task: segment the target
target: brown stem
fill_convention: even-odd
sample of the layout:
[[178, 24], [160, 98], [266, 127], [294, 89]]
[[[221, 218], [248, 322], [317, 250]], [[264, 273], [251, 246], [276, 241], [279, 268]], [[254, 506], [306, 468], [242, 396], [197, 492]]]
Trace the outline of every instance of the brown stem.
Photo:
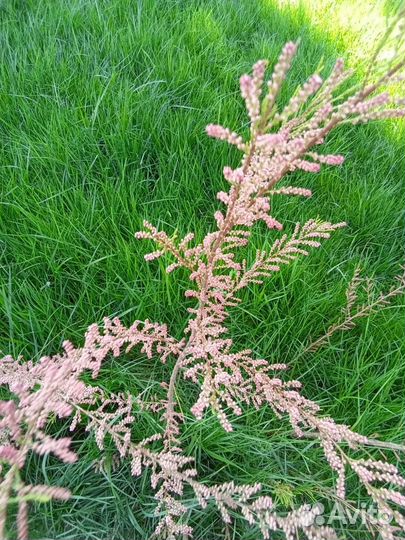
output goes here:
[[5, 537], [4, 531], [6, 523], [8, 502], [10, 497], [10, 493], [13, 487], [14, 480], [17, 470], [17, 466], [13, 465], [9, 470], [5, 476], [0, 486], [0, 539], [3, 540]]
[[[389, 442], [381, 441], [377, 439], [367, 439], [367, 441], [362, 443], [365, 447], [366, 446], [374, 447], [383, 449], [396, 451], [405, 452], [405, 445]], [[305, 432], [305, 438], [316, 439], [320, 438], [318, 433], [309, 432]]]
[[339, 331], [343, 331], [349, 329], [351, 323], [354, 327], [354, 321], [358, 319], [363, 318], [374, 312], [375, 308], [379, 307], [380, 309], [384, 309], [388, 300], [403, 293], [405, 289], [405, 277], [402, 278], [401, 284], [396, 288], [391, 290], [385, 294], [381, 294], [374, 302], [362, 306], [357, 312], [353, 313], [329, 327], [325, 334], [309, 344], [302, 352], [299, 356], [303, 355], [307, 353], [317, 351], [320, 347], [326, 343], [333, 334]]
[[167, 395], [167, 403], [165, 415], [166, 424], [165, 433], [164, 437], [167, 442], [169, 449], [173, 441], [172, 428], [174, 422], [175, 412], [175, 388], [178, 376], [180, 372], [181, 365], [186, 356], [192, 337], [190, 335], [190, 339], [185, 347], [182, 352], [177, 359], [172, 371], [169, 383]]

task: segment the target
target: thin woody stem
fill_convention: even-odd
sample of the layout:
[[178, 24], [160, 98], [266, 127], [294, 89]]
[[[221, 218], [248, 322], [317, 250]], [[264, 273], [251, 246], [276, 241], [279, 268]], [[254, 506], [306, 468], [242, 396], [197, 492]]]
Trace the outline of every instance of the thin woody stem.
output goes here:
[[187, 354], [187, 350], [189, 346], [191, 338], [190, 339], [186, 346], [181, 353], [177, 359], [173, 368], [169, 382], [167, 396], [167, 403], [165, 415], [166, 424], [165, 433], [164, 437], [167, 442], [169, 449], [173, 441], [172, 428], [174, 422], [175, 412], [175, 406], [176, 402], [175, 397], [175, 389], [179, 373], [181, 369], [181, 365], [185, 358]]
[[[381, 441], [377, 439], [368, 439], [362, 443], [365, 446], [373, 447], [388, 450], [403, 452], [405, 452], [405, 445], [403, 445], [386, 441]], [[319, 439], [319, 434], [311, 432], [304, 432], [305, 438], [314, 439]]]
[[376, 307], [384, 308], [388, 300], [399, 295], [405, 291], [405, 274], [401, 277], [398, 277], [400, 281], [400, 285], [394, 289], [392, 289], [385, 294], [381, 293], [377, 299], [369, 304], [363, 305], [359, 310], [354, 313], [350, 314], [341, 320], [329, 327], [326, 333], [311, 343], [301, 352], [299, 356], [303, 355], [310, 352], [314, 352], [327, 342], [334, 333], [348, 329], [347, 325], [358, 319], [363, 318], [368, 315], [371, 314]]

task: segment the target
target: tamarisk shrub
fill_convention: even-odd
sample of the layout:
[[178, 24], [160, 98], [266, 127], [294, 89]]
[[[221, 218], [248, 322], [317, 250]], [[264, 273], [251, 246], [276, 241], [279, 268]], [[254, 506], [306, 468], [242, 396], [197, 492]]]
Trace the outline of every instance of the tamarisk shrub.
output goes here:
[[[307, 256], [346, 224], [312, 219], [283, 234], [281, 218], [271, 214], [271, 198], [285, 196], [311, 197], [311, 190], [284, 182], [297, 168], [314, 174], [324, 166], [341, 166], [344, 156], [320, 153], [317, 149], [337, 126], [405, 116], [404, 104], [390, 95], [388, 88], [399, 80], [404, 61], [393, 62], [372, 82], [349, 85], [353, 71], [345, 68], [343, 60], [338, 60], [327, 78], [314, 73], [293, 95], [283, 108], [278, 107], [278, 96], [297, 50], [297, 43], [290, 42], [285, 45], [269, 80], [265, 83], [267, 61], [261, 60], [254, 65], [252, 75], [242, 75], [240, 87], [249, 118], [249, 135], [245, 138], [225, 126], [209, 124], [206, 129], [208, 135], [234, 145], [242, 154], [240, 166], [235, 169], [225, 167], [223, 173], [229, 189], [216, 195], [224, 207], [214, 214], [216, 227], [198, 244], [191, 232], [180, 238], [170, 236], [146, 221], [136, 238], [155, 241], [156, 249], [144, 257], [150, 262], [166, 253], [173, 259], [167, 268], [169, 273], [181, 267], [188, 273], [191, 284], [185, 295], [196, 301], [185, 322], [184, 335], [178, 340], [171, 336], [165, 325], [136, 321], [128, 329], [117, 319], [105, 319], [103, 332], [96, 324], [89, 327], [82, 348], [65, 341], [63, 354], [27, 362], [7, 356], [0, 362], [0, 383], [9, 389], [10, 397], [0, 403], [0, 459], [2, 463], [0, 493], [0, 538], [6, 538], [7, 509], [10, 504], [18, 504], [17, 527], [19, 540], [28, 539], [28, 507], [30, 502], [70, 498], [69, 488], [25, 484], [23, 469], [31, 451], [41, 455], [52, 453], [67, 464], [78, 459], [68, 437], [57, 439], [45, 432], [50, 417], [69, 418], [71, 431], [83, 422], [102, 452], [106, 438], [115, 444], [118, 461], [130, 460], [132, 475], [139, 476], [148, 468], [157, 503], [155, 535], [169, 539], [191, 537], [193, 532], [187, 521], [188, 508], [182, 495], [192, 492], [202, 508], [214, 503], [226, 525], [237, 514], [261, 530], [263, 538], [269, 538], [272, 531], [282, 532], [286, 538], [335, 539], [338, 535], [329, 527], [315, 525], [316, 510], [305, 505], [285, 513], [276, 512], [272, 498], [262, 493], [260, 484], [239, 485], [235, 482], [211, 486], [198, 479], [197, 463], [182, 452], [180, 434], [185, 418], [175, 402], [175, 388], [185, 380], [192, 381], [198, 389], [198, 396], [190, 411], [198, 421], [211, 411], [226, 432], [233, 429], [233, 419], [249, 407], [269, 407], [278, 418], [288, 417], [296, 437], [316, 438], [337, 478], [335, 495], [342, 500], [346, 497], [346, 472], [351, 469], [380, 510], [393, 518], [389, 524], [371, 523], [385, 540], [393, 540], [400, 530], [405, 531], [405, 496], [401, 491], [405, 486], [405, 480], [393, 464], [357, 454], [363, 448], [376, 442], [321, 414], [319, 405], [302, 395], [300, 381], [285, 378], [286, 365], [255, 357], [251, 350], [237, 350], [226, 326], [230, 308], [240, 305], [239, 292], [253, 283], [260, 284], [287, 265]], [[101, 365], [111, 356], [120, 357], [136, 346], [150, 359], [157, 358], [172, 365], [170, 380], [161, 382], [166, 397], [147, 404], [140, 396], [108, 393], [97, 385], [84, 382], [82, 376], [85, 371], [97, 378]], [[368, 314], [405, 290], [403, 276], [397, 286], [354, 311], [360, 279], [357, 270], [347, 294], [348, 303], [340, 320], [307, 349], [313, 350], [327, 343], [334, 332], [349, 329], [357, 318]], [[276, 237], [270, 250], [258, 250], [251, 264], [238, 255], [249, 243], [252, 227], [261, 220]], [[161, 427], [155, 434], [142, 440], [134, 440], [132, 428], [137, 416], [147, 409], [158, 416]]]

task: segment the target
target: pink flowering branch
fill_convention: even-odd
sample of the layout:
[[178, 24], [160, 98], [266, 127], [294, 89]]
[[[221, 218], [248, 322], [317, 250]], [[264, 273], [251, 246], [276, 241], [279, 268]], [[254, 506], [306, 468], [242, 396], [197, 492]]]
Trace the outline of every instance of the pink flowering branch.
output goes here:
[[[273, 187], [296, 168], [316, 173], [322, 165], [342, 165], [344, 158], [339, 155], [323, 155], [313, 151], [312, 147], [322, 144], [329, 133], [339, 125], [348, 121], [352, 123], [385, 117], [387, 110], [391, 116], [404, 116], [405, 108], [390, 108], [394, 103], [387, 92], [377, 93], [383, 85], [387, 85], [404, 66], [403, 60], [396, 64], [374, 83], [362, 87], [351, 95], [339, 94], [340, 86], [353, 74], [345, 68], [342, 60], [337, 61], [330, 75], [324, 82], [318, 74], [313, 75], [295, 94], [280, 113], [277, 109], [277, 97], [297, 50], [296, 44], [288, 43], [284, 48], [267, 87], [268, 93], [262, 98], [262, 92], [267, 62], [262, 60], [255, 64], [252, 76], [244, 75], [240, 79], [241, 94], [245, 101], [250, 123], [250, 140], [245, 141], [235, 132], [217, 125], [209, 125], [206, 130], [209, 135], [234, 145], [244, 153], [241, 166], [234, 170], [224, 167], [224, 177], [231, 184], [228, 192], [220, 191], [217, 196], [226, 207], [226, 212], [216, 211], [215, 216], [217, 230], [207, 234], [201, 244], [189, 247], [193, 235], [189, 233], [179, 247], [164, 247], [168, 242], [166, 235], [147, 223], [145, 232], [137, 233], [137, 238], [150, 238], [157, 242], [160, 249], [146, 257], [151, 260], [167, 251], [176, 257], [176, 262], [168, 267], [168, 272], [181, 265], [190, 270], [190, 278], [196, 287], [185, 294], [197, 300], [197, 307], [188, 309], [192, 316], [185, 330], [189, 337], [185, 348], [187, 352], [178, 359], [169, 389], [168, 409], [171, 417], [173, 406], [173, 387], [181, 368], [185, 368], [184, 375], [196, 382], [201, 381], [201, 393], [192, 410], [199, 418], [208, 406], [216, 413], [225, 429], [231, 429], [216, 395], [232, 380], [239, 386], [244, 379], [238, 366], [244, 354], [230, 353], [232, 341], [221, 337], [228, 332], [224, 324], [228, 309], [240, 303], [236, 293], [251, 282], [260, 282], [300, 255], [308, 255], [308, 248], [320, 247], [319, 240], [328, 238], [333, 231], [345, 224], [322, 223], [312, 220], [302, 226], [298, 224], [290, 239], [285, 235], [275, 242], [269, 253], [258, 251], [254, 263], [248, 268], [246, 261], [237, 261], [237, 251], [248, 244], [251, 227], [258, 221], [264, 221], [269, 229], [282, 230], [282, 224], [270, 214], [270, 197], [277, 194], [310, 196], [308, 189], [290, 187], [277, 189]], [[225, 394], [225, 402], [236, 412], [241, 409]], [[278, 126], [278, 132], [270, 131]]]
[[[25, 540], [28, 520], [28, 511], [26, 487], [19, 476], [29, 453], [34, 452], [40, 455], [52, 453], [64, 462], [69, 463], [76, 461], [78, 455], [70, 449], [71, 440], [67, 437], [55, 439], [43, 432], [51, 414], [64, 419], [72, 415], [71, 430], [81, 419], [77, 404], [93, 406], [101, 399], [102, 403], [98, 411], [101, 423], [97, 432], [98, 441], [102, 439], [105, 426], [113, 417], [126, 415], [125, 420], [121, 419], [121, 424], [126, 427], [128, 439], [133, 420], [131, 398], [125, 402], [121, 396], [106, 397], [101, 389], [96, 386], [86, 385], [80, 378], [87, 369], [91, 371], [93, 378], [97, 377], [103, 361], [110, 355], [119, 357], [124, 347], [127, 354], [135, 345], [140, 345], [143, 353], [149, 358], [158, 355], [164, 363], [170, 354], [179, 355], [183, 344], [170, 336], [165, 325], [137, 321], [128, 329], [117, 319], [112, 320], [105, 318], [104, 323], [104, 332], [100, 333], [98, 325], [91, 325], [86, 333], [84, 347], [76, 348], [68, 341], [64, 342], [64, 354], [41, 358], [38, 363], [18, 361], [8, 356], [0, 361], [0, 385], [6, 385], [13, 395], [12, 399], [0, 402], [0, 433], [2, 437], [0, 448], [0, 461], [9, 468], [0, 483], [0, 538], [4, 538], [4, 529], [8, 505], [12, 500], [11, 495], [14, 490], [21, 504], [18, 516], [19, 540]], [[32, 485], [29, 494], [37, 496], [35, 500], [43, 501], [44, 490]], [[49, 498], [61, 498], [59, 489], [49, 487]], [[111, 414], [105, 409], [116, 404], [119, 408]], [[64, 498], [68, 497], [68, 490], [63, 490]], [[119, 439], [113, 441], [118, 445]], [[120, 452], [126, 452], [119, 447]]]
[[90, 410], [75, 406], [79, 415], [91, 420], [86, 429], [94, 432], [97, 444], [102, 451], [105, 437], [109, 436], [119, 451], [119, 459], [129, 458], [131, 462], [131, 472], [133, 476], [140, 476], [144, 468], [151, 469], [151, 486], [155, 491], [156, 503], [155, 516], [159, 519], [153, 536], [171, 539], [192, 535], [192, 528], [183, 521], [188, 509], [181, 500], [187, 487], [191, 489], [201, 508], [205, 509], [209, 502], [213, 502], [219, 511], [224, 523], [232, 523], [231, 512], [247, 520], [250, 525], [259, 526], [264, 539], [268, 539], [272, 531], [283, 532], [287, 540], [301, 531], [308, 540], [319, 537], [325, 540], [337, 540], [337, 536], [333, 529], [316, 525], [315, 520], [317, 513], [316, 509], [305, 506], [283, 515], [276, 512], [271, 497], [259, 494], [262, 488], [261, 484], [247, 485], [237, 485], [233, 482], [209, 486], [198, 481], [193, 458], [182, 455], [180, 448], [171, 449], [165, 446], [160, 450], [151, 450], [150, 445], [162, 439], [158, 434], [134, 444], [130, 438], [130, 416], [131, 404], [118, 395], [115, 400], [119, 407], [106, 418], [104, 411], [104, 403], [98, 410]]
[[[198, 480], [194, 460], [183, 453], [180, 443], [180, 431], [184, 416], [176, 410], [176, 387], [184, 379], [190, 379], [200, 391], [191, 411], [199, 421], [211, 409], [225, 430], [232, 431], [232, 416], [241, 416], [245, 407], [270, 408], [277, 417], [288, 417], [296, 437], [316, 437], [330, 466], [337, 476], [337, 497], [345, 499], [346, 471], [351, 469], [381, 510], [390, 511], [396, 521], [379, 529], [383, 540], [393, 540], [396, 527], [404, 530], [405, 480], [393, 465], [375, 460], [353, 458], [352, 453], [371, 440], [321, 414], [319, 406], [302, 395], [300, 381], [281, 378], [288, 366], [283, 363], [270, 364], [266, 359], [255, 358], [251, 350], [237, 351], [225, 325], [230, 311], [241, 303], [239, 291], [253, 283], [260, 284], [287, 265], [307, 256], [345, 224], [312, 219], [281, 235], [283, 224], [272, 211], [272, 198], [280, 195], [311, 197], [310, 189], [280, 183], [297, 169], [316, 174], [324, 166], [341, 166], [344, 156], [315, 152], [337, 126], [405, 116], [404, 102], [391, 97], [387, 88], [400, 77], [405, 60], [393, 64], [372, 82], [342, 90], [352, 74], [339, 59], [325, 81], [316, 73], [310, 76], [282, 108], [277, 100], [297, 50], [297, 44], [289, 42], [284, 47], [269, 80], [265, 84], [267, 61], [261, 60], [253, 66], [252, 75], [243, 75], [240, 80], [240, 91], [246, 105], [250, 128], [247, 140], [230, 128], [211, 124], [207, 128], [208, 135], [235, 146], [242, 154], [240, 166], [235, 169], [226, 166], [223, 172], [229, 188], [216, 194], [224, 208], [214, 213], [215, 228], [196, 244], [192, 232], [181, 238], [168, 235], [146, 221], [137, 238], [156, 241], [157, 249], [144, 257], [150, 262], [166, 253], [175, 260], [166, 268], [169, 273], [181, 266], [188, 271], [191, 284], [185, 295], [196, 300], [184, 329], [184, 338], [179, 341], [170, 336], [165, 325], [137, 321], [127, 329], [118, 319], [105, 319], [102, 333], [96, 324], [89, 327], [83, 347], [78, 348], [66, 341], [63, 354], [27, 362], [6, 357], [0, 363], [0, 384], [6, 386], [12, 395], [10, 399], [0, 402], [0, 479], [0, 538], [4, 538], [8, 504], [18, 503], [17, 527], [19, 540], [28, 539], [28, 506], [30, 502], [69, 498], [70, 493], [62, 487], [25, 485], [20, 474], [31, 451], [43, 456], [51, 452], [67, 464], [78, 459], [67, 436], [56, 440], [45, 432], [50, 417], [69, 418], [72, 431], [80, 421], [94, 435], [97, 446], [102, 452], [107, 438], [114, 444], [119, 461], [130, 460], [132, 475], [139, 476], [146, 467], [151, 471], [151, 485], [156, 494], [158, 523], [154, 534], [169, 539], [192, 535], [191, 527], [186, 523], [187, 506], [184, 502], [185, 489], [191, 490], [203, 509], [211, 500], [216, 506], [225, 525], [235, 513], [260, 528], [264, 538], [269, 538], [272, 531], [280, 531], [290, 540], [302, 533], [308, 540], [338, 538], [330, 528], [314, 526], [315, 511], [304, 506], [285, 515], [276, 512], [271, 498], [260, 494], [260, 484], [240, 486], [232, 483], [208, 486]], [[172, 356], [176, 358], [168, 384], [164, 383], [165, 397], [149, 405], [142, 403], [138, 396], [107, 394], [98, 387], [82, 382], [83, 372], [90, 371], [94, 380], [106, 359], [128, 353], [136, 345], [148, 358], [159, 357], [164, 363]], [[161, 430], [135, 443], [132, 430], [135, 419], [134, 403], [160, 414]], [[275, 237], [269, 250], [258, 250], [250, 265], [239, 253], [249, 244], [252, 228], [262, 221]], [[352, 314], [356, 293], [354, 285], [348, 296], [349, 308], [339, 330], [383, 304], [386, 298], [380, 297], [372, 305]]]
[[[268, 92], [262, 99], [262, 90], [267, 62], [261, 60], [253, 68], [253, 76], [243, 75], [240, 82], [242, 96], [245, 101], [250, 123], [250, 140], [244, 141], [236, 132], [218, 125], [208, 125], [207, 134], [234, 145], [244, 153], [240, 167], [236, 169], [224, 168], [224, 177], [231, 184], [228, 192], [220, 191], [216, 197], [226, 206], [226, 212], [217, 211], [214, 216], [218, 229], [207, 234], [202, 243], [184, 250], [181, 256], [191, 262], [183, 265], [180, 257], [167, 271], [181, 265], [191, 270], [190, 279], [197, 286], [185, 295], [196, 299], [197, 307], [188, 309], [192, 316], [185, 329], [188, 340], [173, 370], [168, 391], [168, 418], [174, 414], [174, 388], [180, 372], [201, 386], [200, 394], [191, 411], [200, 420], [208, 407], [216, 414], [225, 430], [233, 429], [226, 410], [242, 415], [241, 405], [251, 403], [258, 407], [266, 403], [279, 415], [287, 414], [297, 435], [316, 434], [331, 466], [339, 472], [337, 491], [339, 497], [344, 497], [344, 466], [354, 462], [334, 460], [342, 442], [355, 446], [367, 443], [367, 439], [330, 419], [319, 416], [319, 406], [300, 395], [298, 381], [284, 382], [267, 374], [273, 369], [286, 369], [284, 365], [270, 366], [267, 361], [253, 359], [250, 351], [232, 352], [233, 341], [224, 335], [228, 331], [224, 324], [230, 307], [237, 306], [240, 301], [236, 293], [250, 283], [258, 283], [301, 255], [308, 255], [308, 248], [320, 248], [320, 240], [329, 238], [331, 232], [345, 224], [322, 223], [312, 220], [301, 226], [297, 224], [292, 236], [285, 235], [274, 243], [269, 253], [258, 251], [255, 260], [250, 266], [236, 258], [237, 250], [248, 245], [251, 227], [258, 221], [264, 221], [269, 229], [280, 230], [283, 225], [270, 214], [270, 197], [278, 194], [311, 196], [311, 192], [302, 188], [274, 188], [286, 175], [298, 169], [316, 174], [323, 165], [340, 166], [344, 160], [343, 156], [317, 153], [312, 148], [323, 143], [328, 134], [339, 125], [404, 116], [405, 110], [385, 92], [378, 93], [382, 86], [396, 81], [395, 77], [405, 64], [399, 61], [374, 83], [362, 86], [352, 94], [338, 93], [341, 86], [353, 74], [344, 67], [342, 59], [337, 61], [330, 76], [324, 82], [317, 73], [310, 77], [281, 111], [277, 111], [277, 97], [296, 51], [295, 43], [288, 43], [283, 50], [268, 85]], [[148, 226], [147, 237], [157, 241], [162, 246], [159, 233]], [[278, 132], [271, 132], [277, 126]]]

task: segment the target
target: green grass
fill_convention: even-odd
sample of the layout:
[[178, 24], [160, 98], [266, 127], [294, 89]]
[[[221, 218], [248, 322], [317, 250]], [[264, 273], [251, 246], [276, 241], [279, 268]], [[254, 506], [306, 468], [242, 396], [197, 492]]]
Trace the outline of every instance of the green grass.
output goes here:
[[[200, 239], [212, 226], [216, 191], [223, 188], [222, 167], [239, 161], [233, 149], [205, 137], [204, 126], [213, 121], [237, 129], [247, 121], [238, 92], [238, 78], [260, 57], [274, 61], [284, 41], [301, 37], [302, 44], [287, 87], [290, 91], [322, 61], [329, 67], [338, 54], [346, 56], [355, 43], [339, 41], [319, 24], [315, 25], [303, 6], [281, 8], [271, 1], [87, 0], [12, 0], [0, 3], [0, 167], [1, 171], [0, 244], [0, 351], [33, 358], [58, 352], [66, 338], [80, 345], [86, 326], [107, 316], [119, 315], [125, 323], [144, 318], [168, 323], [173, 334], [180, 337], [189, 303], [182, 296], [187, 284], [185, 273], [165, 275], [163, 262], [148, 264], [142, 258], [151, 246], [133, 239], [144, 217], [168, 232], [194, 230]], [[325, 148], [346, 154], [347, 160], [342, 168], [324, 168], [320, 175], [295, 174], [294, 184], [314, 189], [312, 200], [278, 200], [274, 213], [291, 229], [294, 222], [315, 217], [349, 223], [311, 257], [284, 270], [265, 285], [246, 292], [243, 307], [232, 315], [232, 332], [238, 346], [252, 348], [258, 356], [291, 364], [291, 377], [300, 377], [306, 395], [322, 404], [326, 413], [368, 435], [403, 443], [404, 414], [403, 375], [404, 340], [401, 302], [361, 323], [351, 332], [334, 338], [330, 347], [311, 356], [298, 356], [308, 336], [317, 337], [334, 320], [343, 301], [345, 287], [357, 262], [384, 287], [388, 289], [401, 261], [404, 236], [404, 124], [385, 124], [341, 129], [331, 137]], [[332, 487], [331, 474], [313, 443], [295, 440], [286, 421], [275, 420], [271, 413], [250, 411], [235, 421], [235, 432], [226, 435], [210, 415], [200, 424], [190, 419], [182, 438], [187, 453], [197, 457], [202, 478], [211, 481], [261, 482], [280, 504], [319, 500]], [[69, 540], [146, 539], [152, 533], [154, 500], [146, 477], [132, 479], [127, 466], [97, 475], [91, 466], [98, 453], [90, 436], [83, 431], [74, 437], [82, 459], [72, 467], [51, 458], [41, 462], [33, 458], [27, 473], [32, 482], [52, 481], [70, 488], [74, 494], [72, 502], [33, 508], [31, 537]], [[99, 382], [107, 389], [156, 392], [171, 370], [135, 355], [106, 363]], [[196, 539], [224, 538], [224, 531], [213, 508], [202, 513], [190, 499], [191, 517]], [[252, 540], [258, 533], [239, 521], [228, 530], [229, 538]], [[139, 434], [152, 432], [154, 419], [144, 416], [135, 427]], [[259, 227], [254, 242], [268, 245], [276, 235]], [[186, 409], [196, 389], [186, 385], [179, 398]], [[365, 538], [357, 530], [346, 532], [346, 538]], [[365, 494], [352, 491], [354, 500]]]

